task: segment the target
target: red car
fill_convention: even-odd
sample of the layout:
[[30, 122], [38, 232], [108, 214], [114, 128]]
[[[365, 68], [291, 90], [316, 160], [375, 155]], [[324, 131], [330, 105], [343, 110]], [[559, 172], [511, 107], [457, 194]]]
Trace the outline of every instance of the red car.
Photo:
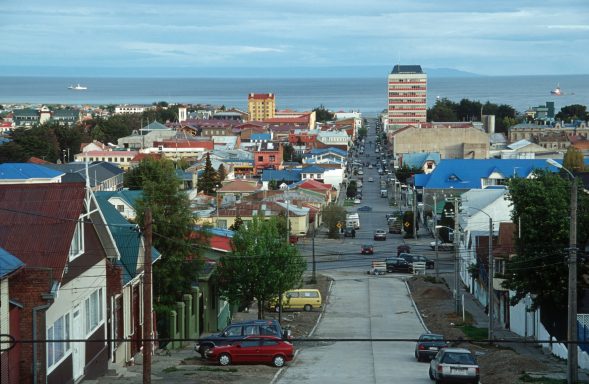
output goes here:
[[292, 360], [294, 356], [294, 348], [291, 343], [274, 336], [249, 336], [244, 339], [225, 346], [216, 346], [206, 351], [204, 356], [211, 361], [217, 361], [220, 365], [225, 366], [235, 363], [270, 363], [276, 367], [282, 367], [287, 362]]

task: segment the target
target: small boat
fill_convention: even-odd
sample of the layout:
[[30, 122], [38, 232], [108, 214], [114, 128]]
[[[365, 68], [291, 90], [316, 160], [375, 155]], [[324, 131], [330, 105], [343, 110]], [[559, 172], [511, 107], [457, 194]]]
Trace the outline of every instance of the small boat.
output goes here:
[[557, 84], [556, 88], [552, 90], [551, 91], [550, 93], [555, 96], [561, 96], [564, 94], [561, 91], [559, 84]]
[[89, 89], [85, 86], [83, 86], [78, 83], [79, 84], [74, 85], [70, 85], [68, 88], [68, 89], [73, 90], [85, 90]]

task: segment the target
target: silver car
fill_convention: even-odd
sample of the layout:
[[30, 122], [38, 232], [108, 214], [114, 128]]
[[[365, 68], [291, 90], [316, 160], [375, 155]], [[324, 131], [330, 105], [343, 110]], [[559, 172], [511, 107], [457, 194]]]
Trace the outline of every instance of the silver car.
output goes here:
[[438, 383], [470, 383], [475, 384], [479, 382], [480, 373], [480, 369], [475, 357], [469, 350], [461, 348], [446, 348], [439, 351], [430, 363], [429, 373], [430, 379]]

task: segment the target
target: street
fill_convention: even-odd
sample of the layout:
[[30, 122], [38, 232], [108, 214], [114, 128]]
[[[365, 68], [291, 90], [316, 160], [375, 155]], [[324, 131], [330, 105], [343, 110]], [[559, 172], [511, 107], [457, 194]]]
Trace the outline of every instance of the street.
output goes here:
[[[357, 382], [380, 383], [395, 381], [405, 383], [429, 383], [428, 364], [415, 362], [414, 353], [415, 342], [369, 341], [373, 339], [402, 338], [417, 338], [424, 330], [412, 305], [403, 278], [410, 275], [396, 274], [373, 276], [367, 274], [372, 260], [384, 261], [386, 257], [396, 256], [397, 245], [410, 244], [413, 253], [422, 254], [434, 259], [434, 252], [429, 247], [430, 236], [424, 228], [419, 231], [422, 238], [404, 240], [402, 234], [389, 234], [385, 214], [399, 209], [389, 206], [389, 199], [381, 197], [378, 166], [369, 167], [363, 166], [362, 203], [346, 207], [348, 212], [356, 212], [358, 207], [367, 206], [372, 210], [359, 212], [361, 226], [354, 238], [328, 239], [323, 235], [315, 239], [316, 270], [333, 278], [334, 282], [324, 315], [312, 338], [345, 339], [364, 339], [363, 341], [305, 342], [296, 345], [301, 351], [279, 379], [278, 383], [350, 383]], [[371, 119], [367, 125], [368, 134], [365, 154], [357, 159], [363, 163], [377, 164], [375, 120]], [[441, 272], [452, 272], [453, 252], [439, 252]], [[300, 244], [301, 251], [311, 263], [312, 241], [308, 240]], [[360, 255], [361, 244], [374, 244], [374, 255]], [[386, 241], [374, 241], [373, 235], [378, 228], [387, 231]]]

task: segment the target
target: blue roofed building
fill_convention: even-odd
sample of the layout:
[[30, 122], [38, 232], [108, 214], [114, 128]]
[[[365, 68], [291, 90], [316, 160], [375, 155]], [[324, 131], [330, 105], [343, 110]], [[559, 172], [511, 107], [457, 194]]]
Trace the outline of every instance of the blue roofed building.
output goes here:
[[348, 153], [342, 149], [331, 147], [326, 148], [319, 148], [313, 149], [307, 153], [303, 155], [302, 163], [337, 163], [342, 164], [346, 161]]
[[272, 135], [269, 133], [252, 133], [250, 137], [250, 142], [260, 143], [261, 142], [267, 142], [272, 140]]
[[94, 193], [96, 196], [107, 200], [125, 219], [133, 221], [136, 219], [136, 209], [135, 209], [137, 202], [143, 195], [143, 190], [121, 190], [119, 191], [102, 191]]
[[41, 165], [28, 163], [4, 163], [0, 165], [0, 184], [21, 184], [44, 183], [61, 183], [65, 172], [51, 169]]
[[271, 181], [283, 182], [289, 184], [301, 180], [302, 169], [277, 170], [264, 169], [262, 173], [261, 179], [265, 186], [267, 186], [267, 183]]

